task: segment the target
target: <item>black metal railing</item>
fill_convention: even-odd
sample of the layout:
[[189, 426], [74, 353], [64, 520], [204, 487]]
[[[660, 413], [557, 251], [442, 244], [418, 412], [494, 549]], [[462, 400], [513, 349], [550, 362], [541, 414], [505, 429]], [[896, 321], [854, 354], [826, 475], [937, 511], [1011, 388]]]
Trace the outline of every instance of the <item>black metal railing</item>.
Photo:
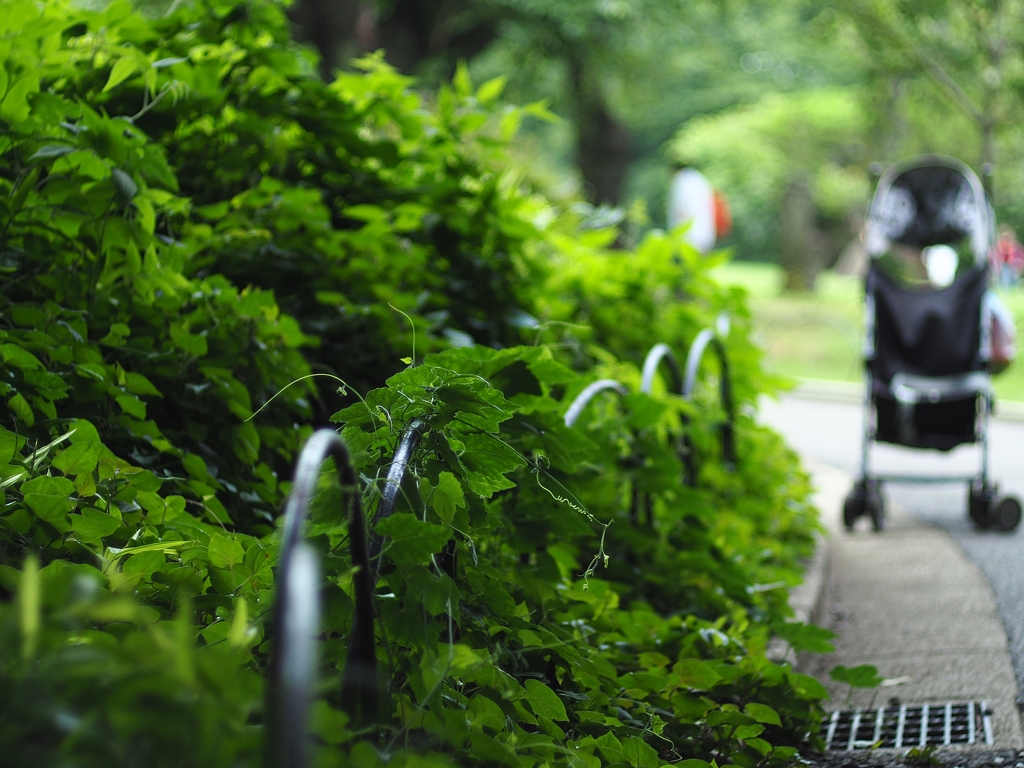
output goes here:
[[[701, 331], [694, 340], [687, 355], [682, 391], [683, 398], [691, 401], [696, 387], [698, 372], [706, 351], [709, 346], [713, 349], [719, 361], [719, 389], [721, 403], [726, 416], [719, 428], [722, 459], [727, 469], [733, 469], [735, 464], [734, 428], [735, 410], [727, 356], [723, 338], [729, 333], [729, 317], [723, 313], [718, 319], [714, 329], [708, 328]], [[696, 470], [692, 445], [688, 444], [687, 484], [693, 486], [696, 481]]]
[[320, 577], [316, 554], [304, 538], [303, 531], [322, 463], [330, 456], [334, 461], [348, 510], [350, 550], [353, 565], [358, 569], [354, 575], [355, 609], [343, 682], [342, 698], [348, 705], [350, 715], [357, 719], [374, 719], [378, 712], [373, 598], [374, 577], [367, 547], [367, 533], [356, 478], [347, 446], [337, 433], [327, 428], [315, 432], [298, 457], [292, 490], [286, 503], [277, 576], [277, 596], [272, 622], [272, 649], [267, 696], [270, 765], [291, 768], [301, 768], [306, 765], [306, 720], [315, 680], [316, 640], [320, 623]]
[[654, 379], [660, 366], [663, 362], [669, 370], [670, 380], [670, 390], [683, 396], [683, 380], [677, 359], [673, 351], [667, 344], [660, 343], [652, 347], [645, 359], [642, 370], [641, 392], [649, 394], [653, 391]]
[[586, 406], [595, 396], [604, 391], [612, 391], [621, 396], [628, 395], [628, 390], [622, 383], [608, 378], [595, 381], [586, 387], [571, 403], [564, 416], [564, 422], [567, 427], [573, 426]]
[[[378, 522], [389, 517], [392, 513], [411, 458], [421, 438], [428, 428], [428, 424], [416, 418], [404, 431], [394, 455], [385, 482], [381, 500], [370, 528], [374, 531]], [[383, 537], [372, 533], [369, 545], [369, 554], [371, 561], [376, 569], [383, 546]]]
[[[641, 379], [641, 392], [649, 394], [653, 391], [654, 378], [662, 364], [669, 370], [669, 390], [677, 393], [686, 400], [692, 400], [698, 379], [698, 374], [706, 352], [710, 346], [720, 362], [719, 391], [725, 418], [719, 427], [722, 461], [729, 470], [735, 468], [734, 424], [735, 410], [724, 338], [729, 332], [729, 317], [723, 313], [717, 320], [715, 328], [703, 329], [695, 338], [686, 357], [684, 372], [681, 372], [675, 354], [667, 344], [659, 343], [648, 352], [643, 365]], [[595, 381], [587, 387], [573, 400], [565, 414], [565, 424], [570, 427], [574, 425], [587, 405], [602, 391], [614, 391], [621, 396], [629, 394], [626, 385], [616, 380], [606, 378]], [[695, 485], [697, 471], [695, 455], [689, 428], [689, 417], [684, 414], [684, 428], [679, 450], [684, 466], [684, 482], [690, 486]], [[634, 500], [634, 518], [638, 502]]]
[[[354, 577], [355, 609], [342, 681], [341, 700], [354, 724], [370, 724], [380, 716], [380, 689], [377, 681], [374, 594], [383, 538], [374, 533], [369, 539], [356, 479], [345, 443], [334, 430], [320, 429], [309, 439], [297, 462], [292, 491], [286, 503], [277, 576], [277, 601], [272, 622], [273, 646], [267, 695], [270, 765], [276, 768], [304, 768], [307, 764], [307, 711], [313, 694], [316, 664], [316, 639], [320, 631], [319, 570], [316, 555], [301, 534], [323, 462], [332, 456], [347, 500], [351, 559], [356, 571]], [[392, 514], [409, 462], [428, 424], [416, 419], [405, 430], [393, 457], [372, 525]]]
[[[277, 578], [277, 598], [271, 626], [272, 647], [267, 695], [268, 731], [268, 764], [274, 768], [304, 768], [307, 764], [307, 718], [315, 682], [317, 636], [320, 632], [320, 577], [317, 556], [302, 534], [323, 462], [330, 456], [334, 461], [347, 506], [351, 558], [356, 571], [354, 577], [355, 608], [342, 684], [341, 699], [354, 724], [370, 724], [380, 717], [380, 691], [377, 676], [374, 595], [380, 557], [384, 547], [383, 537], [375, 533], [369, 536], [348, 448], [336, 432], [325, 428], [313, 434], [298, 458], [292, 489], [285, 508]], [[643, 365], [641, 391], [650, 394], [659, 366], [668, 368], [670, 389], [691, 400], [704, 354], [710, 345], [720, 362], [720, 393], [727, 420], [721, 427], [722, 457], [729, 468], [734, 465], [733, 425], [734, 411], [726, 353], [721, 337], [727, 333], [728, 322], [720, 318], [717, 330], [705, 329], [693, 340], [682, 372], [670, 346], [660, 343], [650, 350]], [[371, 528], [392, 514], [413, 454], [429, 425], [416, 419], [404, 431], [392, 459]], [[626, 385], [608, 378], [592, 382], [572, 401], [563, 418], [566, 425], [572, 427], [586, 407], [599, 393], [610, 391], [622, 397], [629, 395]], [[692, 447], [684, 424], [683, 444], [684, 480], [692, 486], [696, 476]], [[650, 498], [639, 498], [635, 492], [633, 515], [637, 520], [639, 507], [646, 507], [650, 523]], [[451, 561], [444, 570], [454, 574], [454, 548], [451, 541], [446, 554]]]

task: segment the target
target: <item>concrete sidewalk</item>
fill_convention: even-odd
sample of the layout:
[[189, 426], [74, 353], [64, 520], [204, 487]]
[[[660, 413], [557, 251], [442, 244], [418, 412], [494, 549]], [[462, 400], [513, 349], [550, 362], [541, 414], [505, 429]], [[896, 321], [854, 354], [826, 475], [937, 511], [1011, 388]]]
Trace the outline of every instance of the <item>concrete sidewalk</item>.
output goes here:
[[[925, 525], [897, 508], [888, 510], [887, 529], [881, 534], [870, 533], [868, 521], [862, 518], [854, 532], [846, 533], [841, 522], [842, 500], [853, 482], [847, 473], [828, 465], [806, 462], [818, 489], [817, 502], [829, 533], [822, 546], [826, 547], [809, 570], [805, 587], [794, 594], [793, 603], [799, 613], [836, 632], [835, 653], [804, 659], [804, 670], [820, 679], [833, 696], [826, 709], [880, 706], [895, 697], [904, 704], [986, 701], [993, 711], [994, 744], [986, 749], [1022, 749], [1024, 744], [1019, 713], [1015, 703], [1017, 688], [1003, 628], [988, 580], [944, 531]], [[849, 691], [849, 686], [832, 681], [828, 673], [839, 663], [848, 667], [872, 663], [886, 681], [879, 689]]]

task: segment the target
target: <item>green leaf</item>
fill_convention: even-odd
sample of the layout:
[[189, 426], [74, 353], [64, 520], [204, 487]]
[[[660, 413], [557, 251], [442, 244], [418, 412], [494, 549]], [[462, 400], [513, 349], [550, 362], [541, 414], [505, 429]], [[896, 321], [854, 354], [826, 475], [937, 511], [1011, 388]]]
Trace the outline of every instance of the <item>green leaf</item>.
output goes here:
[[745, 744], [758, 752], [762, 755], [766, 755], [772, 751], [772, 744], [760, 738], [745, 738]]
[[115, 559], [147, 552], [153, 552], [174, 553], [183, 548], [194, 547], [195, 541], [173, 540], [175, 541], [161, 541], [150, 544], [121, 548], [120, 549], [108, 548], [107, 554], [109, 559]]
[[486, 651], [474, 649], [460, 643], [450, 646], [448, 664], [449, 673], [458, 676], [462, 676], [488, 663], [489, 658]]
[[535, 679], [530, 678], [525, 681], [526, 698], [535, 714], [556, 721], [564, 721], [568, 719], [564, 704], [555, 692], [543, 683]]
[[122, 203], [126, 204], [135, 198], [138, 192], [138, 185], [130, 174], [119, 168], [114, 168], [111, 172], [111, 179], [117, 193]]
[[[121, 323], [112, 324], [108, 333], [99, 343], [117, 347], [123, 345], [125, 339], [130, 336], [131, 331], [128, 325]], [[130, 376], [136, 374], [126, 374]], [[138, 394], [146, 394], [144, 393], [135, 393]]]
[[165, 503], [163, 498], [158, 493], [145, 491], [140, 491], [136, 493], [135, 502], [148, 512], [154, 512], [161, 513], [165, 511]]
[[91, 473], [97, 466], [100, 450], [100, 444], [92, 441], [76, 442], [53, 458], [52, 465], [66, 475], [80, 475], [84, 473]]
[[545, 99], [525, 104], [522, 109], [523, 113], [534, 117], [549, 123], [556, 124], [561, 123], [562, 119], [548, 108], [548, 103]]
[[475, 725], [496, 732], [504, 730], [506, 723], [506, 715], [497, 704], [485, 696], [478, 693], [470, 699], [468, 709], [473, 715], [473, 721]]
[[310, 707], [310, 719], [312, 732], [327, 744], [335, 745], [343, 743], [351, 738], [351, 731], [347, 730], [348, 714], [332, 708], [326, 701], [318, 700]]
[[388, 554], [397, 565], [402, 566], [429, 563], [432, 555], [436, 554], [444, 548], [451, 534], [448, 528], [435, 524], [424, 522], [407, 513], [395, 513], [377, 524], [376, 530], [379, 535], [391, 537], [386, 549]]
[[201, 457], [192, 453], [187, 453], [181, 460], [184, 467], [190, 476], [202, 481], [212, 480], [206, 465]]
[[834, 647], [829, 641], [835, 638], [835, 633], [827, 629], [814, 625], [797, 622], [783, 622], [773, 626], [773, 631], [780, 637], [791, 645], [796, 651], [806, 651], [814, 653], [830, 653], [834, 651]]
[[162, 486], [163, 480], [148, 469], [132, 473], [128, 477], [130, 487], [138, 491], [145, 492], [157, 492]]
[[33, 426], [35, 419], [34, 413], [22, 395], [18, 393], [8, 400], [7, 404], [9, 409], [28, 426]]
[[23, 77], [13, 84], [0, 104], [0, 119], [12, 124], [24, 121], [29, 117], [30, 109], [28, 98], [31, 94], [39, 91], [39, 75], [34, 73]]
[[709, 690], [723, 678], [710, 666], [705, 662], [695, 659], [684, 659], [673, 666], [672, 670], [679, 678], [679, 684], [692, 689], [701, 690]]
[[457, 63], [457, 69], [453, 79], [453, 85], [460, 98], [466, 98], [473, 94], [473, 90], [472, 81], [466, 64], [463, 60]]
[[75, 147], [67, 144], [51, 144], [42, 147], [30, 156], [26, 161], [30, 163], [37, 160], [57, 158], [75, 151]]
[[125, 374], [125, 388], [131, 393], [137, 395], [144, 395], [162, 397], [162, 393], [157, 389], [147, 377], [141, 374], [129, 372]]
[[476, 97], [478, 102], [483, 105], [487, 105], [499, 98], [506, 86], [507, 82], [507, 77], [503, 76], [498, 76], [487, 81], [482, 84], [477, 91]]
[[106, 84], [101, 92], [107, 92], [128, 78], [138, 70], [138, 63], [134, 56], [126, 55], [119, 58], [112, 68]]
[[97, 509], [91, 508], [84, 508], [80, 514], [70, 515], [70, 521], [71, 529], [83, 543], [90, 544], [99, 543], [103, 538], [112, 534], [120, 527], [121, 523], [118, 519]]
[[785, 746], [775, 746], [773, 750], [773, 758], [781, 762], [787, 761], [791, 760], [799, 755], [799, 749], [795, 747]]
[[462, 486], [458, 479], [450, 472], [441, 472], [438, 479], [438, 485], [430, 490], [429, 504], [443, 521], [450, 526], [453, 522], [458, 508], [466, 508], [466, 502]]
[[752, 718], [737, 711], [721, 709], [712, 711], [708, 713], [705, 719], [708, 725], [712, 727], [726, 726], [737, 727], [753, 725], [754, 722]]
[[634, 736], [626, 737], [622, 742], [622, 752], [623, 756], [630, 764], [636, 768], [656, 768], [660, 763], [657, 752], [641, 738]]
[[609, 763], [613, 765], [622, 765], [623, 756], [620, 742], [610, 729], [594, 740], [600, 748]]
[[160, 613], [157, 609], [139, 604], [127, 597], [116, 596], [88, 606], [83, 612], [84, 617], [100, 622], [130, 622], [137, 625], [142, 625], [154, 623], [160, 619]]
[[792, 672], [787, 672], [786, 676], [797, 692], [802, 696], [809, 698], [825, 699], [829, 698], [829, 693], [817, 679], [808, 675]]
[[103, 381], [107, 380], [107, 371], [103, 365], [99, 363], [90, 363], [88, 362], [75, 365], [75, 372], [83, 378], [99, 381]]
[[764, 730], [764, 726], [760, 724], [754, 724], [737, 727], [732, 734], [735, 738], [742, 739], [754, 738], [762, 734]]
[[672, 697], [671, 702], [676, 715], [685, 722], [694, 722], [703, 717], [716, 706], [713, 701], [705, 697], [699, 697], [686, 693], [678, 693]]
[[75, 488], [80, 498], [87, 498], [95, 495], [97, 491], [96, 485], [92, 473], [85, 473], [75, 477], [74, 482]]
[[215, 534], [211, 537], [208, 549], [208, 557], [211, 564], [217, 567], [230, 569], [244, 561], [244, 549], [239, 542], [220, 534]]
[[35, 369], [44, 367], [38, 358], [30, 352], [19, 345], [8, 343], [0, 345], [0, 355], [2, 355], [4, 362], [12, 365], [24, 371]]
[[75, 493], [74, 483], [66, 478], [41, 476], [25, 482], [21, 487], [25, 503], [38, 517], [51, 525], [60, 532], [64, 533], [71, 529], [67, 514], [75, 507], [70, 497]]
[[11, 460], [17, 452], [17, 445], [18, 441], [16, 435], [6, 430], [0, 429], [0, 466], [9, 464]]
[[879, 686], [883, 680], [875, 666], [866, 664], [850, 668], [838, 664], [831, 672], [830, 676], [833, 680], [846, 683], [853, 687], [864, 688], [874, 688]]
[[504, 476], [524, 464], [522, 457], [498, 437], [486, 434], [472, 433], [461, 436], [464, 442], [464, 450], [459, 457], [468, 470], [467, 481], [471, 491], [484, 498], [489, 497], [498, 491], [514, 487], [516, 483]]
[[155, 69], [159, 69], [169, 67], [181, 63], [187, 62], [189, 58], [177, 57], [169, 57], [155, 61], [151, 66]]
[[97, 429], [91, 422], [83, 418], [76, 418], [71, 421], [69, 425], [71, 433], [68, 438], [71, 443], [76, 443], [90, 441], [97, 443], [101, 442]]
[[141, 400], [132, 395], [124, 394], [118, 395], [114, 398], [117, 403], [123, 412], [139, 420], [145, 420], [146, 416], [146, 406]]
[[772, 707], [763, 704], [755, 703], [748, 703], [744, 709], [745, 713], [758, 722], [764, 724], [769, 724], [778, 726], [782, 725], [779, 715]]
[[170, 332], [171, 338], [175, 346], [187, 353], [197, 357], [204, 357], [207, 353], [208, 348], [206, 338], [200, 335], [192, 335], [183, 326], [173, 323], [170, 327]]
[[442, 385], [434, 388], [433, 395], [453, 409], [459, 411], [460, 421], [487, 433], [495, 433], [499, 430], [501, 423], [511, 418], [515, 412], [515, 406], [507, 401], [502, 393], [496, 390], [470, 384], [456, 382]]
[[661, 653], [651, 652], [644, 652], [639, 654], [638, 660], [642, 668], [647, 669], [661, 669], [668, 666], [671, 662], [669, 658]]

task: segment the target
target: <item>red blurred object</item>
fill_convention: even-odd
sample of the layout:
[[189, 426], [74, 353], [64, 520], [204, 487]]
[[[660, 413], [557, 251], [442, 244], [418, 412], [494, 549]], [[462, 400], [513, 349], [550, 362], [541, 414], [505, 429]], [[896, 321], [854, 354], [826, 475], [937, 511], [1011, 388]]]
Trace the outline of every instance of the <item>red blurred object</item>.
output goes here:
[[716, 234], [719, 239], [726, 237], [731, 231], [732, 223], [732, 219], [728, 203], [724, 195], [716, 189], [713, 194], [715, 225]]

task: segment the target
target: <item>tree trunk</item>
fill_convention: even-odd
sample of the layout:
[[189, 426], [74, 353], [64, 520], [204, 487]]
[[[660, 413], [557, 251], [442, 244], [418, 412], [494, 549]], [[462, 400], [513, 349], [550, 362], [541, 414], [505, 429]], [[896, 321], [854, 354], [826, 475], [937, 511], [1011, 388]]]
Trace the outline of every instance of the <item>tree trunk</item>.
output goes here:
[[298, 28], [298, 39], [311, 44], [317, 49], [321, 57], [320, 70], [322, 77], [329, 80], [332, 71], [344, 65], [346, 59], [372, 49], [374, 41], [360, 39], [365, 36], [365, 18], [370, 11], [368, 7], [356, 0], [300, 0], [289, 10], [289, 16]]
[[588, 198], [598, 204], [617, 205], [621, 203], [624, 182], [631, 158], [631, 142], [628, 129], [612, 115], [607, 106], [599, 85], [595, 83], [592, 75], [577, 56], [571, 56], [569, 63], [570, 69], [570, 82], [575, 105], [575, 112], [578, 134], [576, 157]]
[[786, 290], [813, 290], [816, 277], [821, 268], [820, 256], [815, 244], [814, 228], [815, 224], [815, 209], [809, 183], [804, 174], [798, 174], [791, 179], [784, 198], [781, 222], [780, 262], [786, 273]]
[[[432, 64], [430, 73], [433, 77], [450, 78], [459, 59], [469, 60], [496, 39], [501, 13], [482, 13], [474, 18], [461, 16], [467, 9], [456, 0], [396, 0], [384, 11], [364, 0], [298, 0], [290, 15], [300, 29], [301, 38], [316, 46], [322, 56], [321, 71], [326, 79], [333, 70], [346, 64], [349, 58], [377, 48], [385, 48], [387, 61], [405, 74], [415, 74], [427, 60]], [[599, 74], [584, 61], [585, 52], [570, 52], [568, 56], [570, 93], [578, 132], [576, 157], [587, 196], [596, 204], [621, 204], [624, 181], [632, 157], [629, 130], [610, 112], [599, 82]]]
[[321, 71], [326, 78], [333, 69], [346, 66], [351, 58], [383, 47], [388, 62], [405, 74], [422, 74], [422, 64], [429, 59], [437, 66], [430, 73], [433, 77], [450, 78], [454, 73], [457, 60], [473, 58], [496, 38], [500, 15], [495, 13], [480, 15], [455, 29], [456, 18], [467, 9], [457, 0], [395, 0], [385, 10], [366, 0], [299, 0], [289, 14], [299, 28], [299, 38], [315, 45], [322, 57]]

